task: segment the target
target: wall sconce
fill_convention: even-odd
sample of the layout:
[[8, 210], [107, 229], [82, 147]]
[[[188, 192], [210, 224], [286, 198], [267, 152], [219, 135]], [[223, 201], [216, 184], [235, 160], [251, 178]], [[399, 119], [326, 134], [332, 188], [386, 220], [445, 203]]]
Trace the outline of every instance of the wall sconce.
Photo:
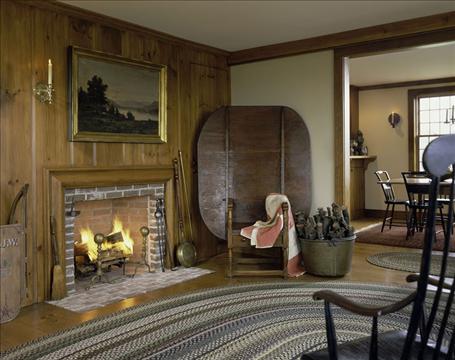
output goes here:
[[389, 115], [388, 120], [393, 129], [399, 123], [401, 119], [400, 115], [394, 112], [393, 112]]
[[33, 88], [33, 92], [36, 96], [40, 102], [45, 103], [52, 104], [52, 100], [54, 91], [52, 84], [52, 63], [50, 59], [48, 61], [48, 82], [49, 83], [45, 84], [41, 82], [36, 84], [37, 85]]

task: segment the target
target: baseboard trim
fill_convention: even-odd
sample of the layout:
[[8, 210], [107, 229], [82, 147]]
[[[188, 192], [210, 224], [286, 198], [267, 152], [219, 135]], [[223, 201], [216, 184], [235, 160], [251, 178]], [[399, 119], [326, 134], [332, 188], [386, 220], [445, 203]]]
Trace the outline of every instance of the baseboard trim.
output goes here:
[[[365, 217], [372, 218], [379, 218], [383, 219], [385, 215], [385, 210], [373, 209], [365, 209], [364, 211]], [[395, 210], [394, 215], [394, 219], [402, 220], [406, 220], [406, 212], [402, 210]], [[391, 212], [389, 208], [389, 217], [391, 214]]]

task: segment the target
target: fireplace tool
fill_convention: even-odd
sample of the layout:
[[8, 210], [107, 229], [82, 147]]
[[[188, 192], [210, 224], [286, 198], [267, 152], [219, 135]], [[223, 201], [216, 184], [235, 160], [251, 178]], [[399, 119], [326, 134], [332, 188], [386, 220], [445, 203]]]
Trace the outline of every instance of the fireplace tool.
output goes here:
[[80, 211], [78, 211], [74, 209], [75, 205], [74, 197], [73, 195], [71, 202], [71, 207], [69, 211], [65, 212], [65, 216], [71, 217], [75, 217], [80, 215]]
[[56, 236], [56, 228], [55, 217], [51, 215], [50, 220], [51, 244], [53, 259], [52, 279], [51, 298], [53, 300], [58, 300], [62, 299], [65, 295], [64, 273], [61, 265], [60, 264], [59, 250], [58, 248]]
[[[181, 184], [181, 180], [184, 180], [183, 165], [179, 166], [181, 164], [181, 152], [179, 152], [179, 160], [175, 159], [173, 160], [174, 170], [174, 177], [176, 193], [176, 198], [178, 221], [178, 232], [179, 244], [177, 248], [177, 256], [179, 263], [185, 267], [190, 267], [195, 264], [197, 256], [195, 247], [192, 242], [188, 240], [188, 234], [187, 227], [185, 227], [185, 216], [183, 208], [184, 204], [184, 198], [182, 186], [186, 188], [186, 183]], [[179, 179], [181, 175], [183, 179]], [[189, 215], [189, 209], [187, 209]]]
[[140, 230], [142, 237], [142, 244], [141, 253], [142, 257], [140, 262], [135, 263], [136, 265], [134, 272], [131, 276], [133, 279], [137, 272], [137, 269], [142, 266], [146, 266], [148, 268], [148, 272], [150, 273], [154, 272], [151, 268], [151, 267], [146, 258], [147, 256], [147, 250], [146, 252], [147, 246], [147, 242], [148, 236], [150, 232], [149, 228], [145, 226], [144, 226], [140, 228]]
[[[166, 210], [164, 206], [164, 199], [157, 199], [157, 210], [159, 209], [162, 215], [160, 221], [157, 220], [158, 225], [158, 229], [159, 237], [162, 240], [160, 244], [160, 256], [163, 270], [164, 268], [164, 260], [167, 254], [170, 254], [168, 239], [167, 225], [166, 216]], [[175, 271], [178, 269], [174, 264], [172, 257], [171, 255], [169, 258], [169, 264], [171, 271]], [[163, 241], [164, 243], [164, 250], [162, 246]], [[158, 215], [155, 213], [155, 217]]]
[[165, 271], [163, 256], [164, 258], [164, 252], [162, 244], [167, 240], [165, 236], [165, 226], [164, 219], [165, 221], [164, 214], [163, 199], [157, 199], [156, 204], [155, 218], [156, 218], [158, 234], [157, 239], [158, 240], [159, 252], [160, 261], [162, 272], [166, 272]]

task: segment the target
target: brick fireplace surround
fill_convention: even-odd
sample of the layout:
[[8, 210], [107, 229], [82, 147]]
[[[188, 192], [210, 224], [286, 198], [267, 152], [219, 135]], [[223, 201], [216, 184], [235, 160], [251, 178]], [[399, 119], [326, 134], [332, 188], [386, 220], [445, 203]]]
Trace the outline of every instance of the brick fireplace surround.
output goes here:
[[[149, 213], [153, 216], [156, 197], [164, 198], [165, 208], [167, 219], [167, 245], [169, 250], [164, 259], [166, 268], [171, 268], [175, 265], [173, 255], [176, 246], [175, 237], [177, 225], [175, 220], [174, 177], [174, 169], [172, 164], [168, 165], [124, 167], [58, 168], [45, 169], [45, 195], [47, 199], [45, 216], [49, 219], [52, 215], [56, 220], [56, 233], [60, 263], [67, 266], [67, 293], [72, 292], [74, 283], [74, 264], [69, 263], [74, 261], [73, 255], [66, 254], [66, 248], [73, 248], [73, 241], [71, 237], [74, 219], [65, 219], [65, 212], [70, 210], [73, 196], [77, 199], [87, 201], [106, 198], [113, 199], [122, 196], [130, 197], [145, 196], [150, 196]], [[45, 298], [50, 299], [53, 261], [49, 221], [45, 222], [46, 235], [42, 260], [44, 265], [44, 277], [39, 277], [38, 286], [44, 290]], [[155, 250], [151, 255], [151, 261], [155, 264], [160, 261]], [[151, 246], [156, 250], [158, 246]], [[69, 238], [65, 238], [68, 232]]]
[[[148, 226], [150, 232], [146, 248], [146, 255], [147, 261], [151, 268], [156, 270], [160, 269], [160, 249], [164, 249], [165, 244], [158, 241], [156, 223], [154, 215], [156, 208], [156, 200], [164, 197], [164, 184], [134, 184], [118, 186], [83, 188], [68, 188], [64, 189], [65, 209], [65, 257], [66, 285], [68, 294], [75, 293], [74, 241], [80, 238], [79, 229], [94, 220], [100, 224], [93, 228], [97, 232], [101, 232], [107, 235], [111, 229], [113, 216], [118, 215], [126, 227], [130, 228], [135, 243], [133, 255], [129, 258], [133, 261], [141, 261], [141, 253], [142, 241], [139, 231], [140, 226]], [[83, 209], [78, 217], [67, 215], [73, 205], [76, 211]]]

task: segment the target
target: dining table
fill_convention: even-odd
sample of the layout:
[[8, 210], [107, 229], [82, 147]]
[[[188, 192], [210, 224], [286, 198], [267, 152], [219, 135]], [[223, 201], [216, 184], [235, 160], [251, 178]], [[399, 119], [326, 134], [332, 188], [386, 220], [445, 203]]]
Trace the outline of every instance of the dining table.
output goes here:
[[[412, 187], [414, 193], [418, 194], [420, 203], [425, 197], [425, 194], [428, 194], [430, 190], [429, 188], [432, 180], [426, 177], [408, 177], [407, 180], [408, 186]], [[440, 182], [439, 193], [441, 197], [441, 201], [444, 201], [443, 198], [450, 194], [450, 191], [453, 183], [451, 178], [445, 180]], [[404, 177], [398, 178], [392, 178], [389, 180], [383, 181], [379, 181], [376, 183], [380, 184], [401, 185], [405, 185]], [[423, 228], [423, 223], [420, 223], [418, 227], [417, 226], [417, 231], [421, 231]], [[423, 210], [419, 210], [419, 216], [421, 219], [423, 218], [422, 211]], [[408, 225], [408, 237], [409, 233], [409, 223]]]
[[[411, 177], [407, 179], [408, 183], [414, 186], [420, 186], [423, 188], [428, 188], [431, 183], [431, 179], [424, 177], [417, 177], [413, 178]], [[452, 179], [447, 179], [440, 182], [440, 193], [443, 195], [448, 195], [450, 191], [450, 188], [452, 184]], [[379, 181], [376, 183], [380, 184], [403, 185], [405, 185], [403, 177], [398, 178], [392, 178], [387, 181]], [[424, 192], [424, 190], [421, 191]]]

